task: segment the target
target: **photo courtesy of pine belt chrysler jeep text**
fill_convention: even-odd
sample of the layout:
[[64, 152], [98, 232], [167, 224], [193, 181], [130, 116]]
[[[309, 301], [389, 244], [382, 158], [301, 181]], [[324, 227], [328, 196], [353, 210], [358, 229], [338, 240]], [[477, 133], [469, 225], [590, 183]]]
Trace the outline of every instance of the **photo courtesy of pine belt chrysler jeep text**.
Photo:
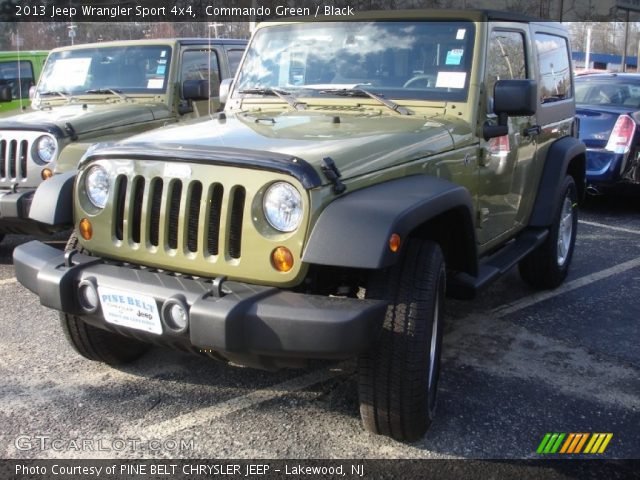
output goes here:
[[445, 10], [366, 13], [355, 22], [265, 22], [254, 32], [235, 80], [220, 85], [226, 110], [210, 121], [143, 134], [109, 147], [93, 149], [81, 162], [72, 188], [65, 189], [71, 177], [52, 178], [48, 202], [33, 202], [32, 211], [42, 223], [64, 222], [75, 227], [65, 253], [35, 241], [17, 247], [14, 256], [17, 279], [40, 297], [42, 304], [61, 312], [62, 326], [71, 345], [86, 358], [113, 364], [135, 360], [154, 342], [250, 366], [269, 368], [301, 365], [307, 359], [358, 358], [360, 411], [366, 429], [402, 440], [420, 439], [433, 419], [440, 366], [444, 295], [471, 299], [482, 287], [517, 265], [525, 282], [542, 289], [557, 287], [565, 278], [571, 262], [577, 230], [577, 205], [585, 186], [585, 146], [578, 140], [568, 35], [560, 25], [502, 13]]

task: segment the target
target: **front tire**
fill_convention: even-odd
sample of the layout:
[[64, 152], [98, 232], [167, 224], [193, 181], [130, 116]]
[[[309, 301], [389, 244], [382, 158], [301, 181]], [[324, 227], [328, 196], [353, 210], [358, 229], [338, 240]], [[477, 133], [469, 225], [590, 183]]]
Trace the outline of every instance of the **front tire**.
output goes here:
[[553, 222], [550, 228], [549, 234], [545, 242], [519, 263], [520, 274], [524, 281], [536, 289], [552, 289], [558, 287], [565, 279], [568, 273], [574, 249], [576, 237], [578, 220], [577, 203], [577, 189], [573, 177], [567, 175], [563, 182], [561, 190], [562, 194], [556, 209]]
[[[111, 365], [117, 365], [131, 362], [142, 356], [151, 345], [98, 328], [88, 324], [77, 316], [60, 313], [60, 318], [62, 329], [68, 342], [74, 349], [78, 353], [89, 360], [98, 361]], [[89, 255], [89, 252], [78, 245], [77, 233], [73, 232], [66, 246], [65, 251], [76, 250], [80, 253]]]
[[367, 430], [403, 441], [416, 441], [425, 434], [434, 416], [442, 340], [442, 301], [444, 297], [446, 280], [444, 258], [438, 243], [411, 238], [405, 247], [402, 260], [387, 271], [377, 273], [371, 280], [366, 297], [384, 299], [389, 303], [380, 338], [374, 348], [361, 356], [358, 362], [360, 410], [364, 426]]

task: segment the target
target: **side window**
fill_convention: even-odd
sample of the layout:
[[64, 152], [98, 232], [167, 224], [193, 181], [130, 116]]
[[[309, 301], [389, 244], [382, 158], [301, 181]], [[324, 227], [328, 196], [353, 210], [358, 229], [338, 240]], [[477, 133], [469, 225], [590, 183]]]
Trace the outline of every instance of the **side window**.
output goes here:
[[20, 98], [27, 99], [29, 95], [29, 89], [34, 83], [34, 77], [32, 65], [30, 61], [23, 60], [18, 63], [17, 61], [1, 62], [0, 65], [0, 86], [8, 85], [11, 86], [12, 92], [12, 97], [16, 99]]
[[525, 54], [525, 45], [522, 33], [511, 31], [493, 31], [490, 38], [490, 42], [486, 68], [486, 85], [488, 97], [492, 98], [495, 84], [498, 80], [521, 79], [527, 78], [527, 74]]
[[182, 59], [181, 76], [181, 82], [188, 80], [204, 80], [209, 79], [210, 87], [210, 96], [215, 97], [219, 95], [220, 74], [218, 57], [216, 51], [212, 50], [188, 50], [183, 53]]
[[230, 76], [234, 76], [239, 66], [244, 50], [240, 49], [235, 49], [233, 50], [227, 50], [228, 61], [230, 70]]
[[536, 33], [535, 37], [540, 75], [539, 83], [541, 103], [547, 103], [567, 99], [573, 96], [571, 89], [571, 74], [568, 44], [565, 38], [543, 33]]

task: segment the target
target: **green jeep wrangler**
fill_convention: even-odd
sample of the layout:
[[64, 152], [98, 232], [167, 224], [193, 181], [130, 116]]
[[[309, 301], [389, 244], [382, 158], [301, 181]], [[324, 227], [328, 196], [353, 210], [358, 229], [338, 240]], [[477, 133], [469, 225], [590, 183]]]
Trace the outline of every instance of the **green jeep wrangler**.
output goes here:
[[235, 73], [246, 45], [244, 40], [177, 39], [111, 42], [54, 49], [48, 58], [34, 95], [32, 107], [37, 110], [0, 119], [0, 239], [7, 233], [48, 233], [51, 229], [27, 217], [36, 187], [54, 174], [74, 170], [82, 156], [92, 143], [117, 140], [172, 123], [200, 117], [220, 109], [219, 82]]
[[0, 116], [4, 116], [8, 114], [13, 113], [18, 109], [26, 109], [31, 103], [29, 96], [30, 90], [37, 82], [41, 74], [43, 66], [48, 54], [48, 51], [17, 51], [13, 52], [0, 52]]
[[357, 356], [361, 413], [366, 429], [398, 439], [413, 440], [423, 436], [434, 415], [443, 331], [442, 304], [445, 294], [466, 299], [517, 264], [524, 280], [536, 288], [556, 288], [565, 278], [571, 262], [577, 227], [577, 204], [585, 185], [585, 147], [577, 140], [570, 50], [566, 32], [558, 25], [501, 13], [462, 11], [398, 11], [364, 15], [356, 22], [266, 23], [255, 32], [233, 85], [227, 90], [225, 111], [211, 121], [149, 133], [86, 154], [74, 180], [71, 174], [51, 180], [48, 201], [34, 202], [31, 215], [44, 223], [70, 222], [76, 228], [65, 253], [35, 241], [19, 246], [13, 253], [17, 278], [47, 306], [61, 312], [62, 327], [70, 343], [83, 357], [112, 364], [133, 361], [154, 342], [258, 368], [296, 366], [306, 359], [339, 359]]

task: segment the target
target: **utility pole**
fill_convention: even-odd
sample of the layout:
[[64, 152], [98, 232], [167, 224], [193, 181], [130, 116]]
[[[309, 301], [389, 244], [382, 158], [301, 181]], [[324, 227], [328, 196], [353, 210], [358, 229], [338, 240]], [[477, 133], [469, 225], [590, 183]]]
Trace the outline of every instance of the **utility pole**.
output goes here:
[[624, 49], [622, 55], [622, 72], [626, 72], [626, 63], [628, 44], [629, 28], [630, 12], [629, 8], [625, 10], [626, 13], [625, 28]]
[[584, 68], [588, 70], [590, 63], [591, 41], [592, 25], [588, 25], [587, 30], [587, 34], [585, 58], [585, 63]]
[[76, 36], [76, 33], [77, 25], [75, 25], [72, 21], [71, 24], [67, 27], [69, 31], [68, 34], [69, 38], [70, 36], [71, 45], [74, 45], [74, 40]]

